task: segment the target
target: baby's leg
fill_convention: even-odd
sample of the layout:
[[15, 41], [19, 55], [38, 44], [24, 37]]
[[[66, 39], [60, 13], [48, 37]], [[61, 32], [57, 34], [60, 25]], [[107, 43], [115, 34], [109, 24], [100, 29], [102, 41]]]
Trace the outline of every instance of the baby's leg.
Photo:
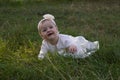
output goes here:
[[71, 54], [73, 57], [78, 58], [84, 58], [89, 56], [90, 54], [91, 56], [91, 52], [92, 53], [99, 49], [99, 42], [98, 41], [92, 42], [89, 41], [84, 38], [85, 37], [80, 36], [78, 37], [76, 37], [75, 41], [77, 48], [77, 52], [73, 54]]

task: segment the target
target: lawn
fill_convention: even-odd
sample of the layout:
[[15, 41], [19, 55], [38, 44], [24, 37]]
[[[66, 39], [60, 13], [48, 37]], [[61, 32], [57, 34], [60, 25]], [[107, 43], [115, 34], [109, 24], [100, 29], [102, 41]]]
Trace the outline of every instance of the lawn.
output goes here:
[[[1, 0], [0, 3], [0, 80], [120, 80], [120, 1], [118, 0], [111, 1], [103, 0], [104, 1], [97, 0], [99, 1], [93, 0], [84, 0], [77, 2], [73, 0], [68, 1], [70, 0], [63, 1], [63, 0], [51, 2], [52, 0], [31, 1], [26, 1], [18, 0], [14, 1], [6, 0], [8, 1]], [[70, 57], [65, 57], [61, 56], [56, 53], [52, 54], [47, 53], [49, 54], [42, 60], [38, 60], [38, 56], [42, 39], [39, 35], [37, 29], [38, 22], [42, 19], [42, 16], [47, 13], [52, 14], [55, 16], [55, 20], [59, 29], [60, 33], [73, 35], [74, 36], [78, 36], [82, 35], [83, 36], [87, 39], [91, 41], [93, 41], [98, 40], [100, 44], [100, 49], [95, 53], [89, 57], [88, 57], [84, 59], [74, 59]]]

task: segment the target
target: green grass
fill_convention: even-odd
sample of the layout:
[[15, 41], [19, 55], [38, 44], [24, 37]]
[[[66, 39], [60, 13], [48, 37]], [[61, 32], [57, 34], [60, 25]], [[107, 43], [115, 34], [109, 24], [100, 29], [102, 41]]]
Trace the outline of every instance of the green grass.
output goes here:
[[[0, 1], [0, 35], [0, 80], [120, 80], [120, 26], [120, 22], [119, 24], [120, 18], [120, 7], [119, 0], [111, 1], [104, 0], [104, 1], [89, 0], [76, 2], [73, 0], [64, 2], [63, 0], [54, 3], [50, 2], [44, 2], [43, 0], [36, 2], [32, 1], [24, 1], [12, 2], [8, 0], [8, 2], [4, 0]], [[84, 59], [78, 59], [68, 58], [57, 55], [57, 53], [53, 55], [52, 54], [48, 54], [46, 58], [42, 60], [42, 61], [37, 58], [39, 52], [42, 39], [40, 38], [38, 33], [37, 30], [37, 25], [39, 21], [45, 13], [49, 13], [54, 15], [56, 19], [55, 20], [58, 26], [60, 33], [74, 35], [72, 36], [77, 36], [81, 35], [85, 37], [89, 40], [92, 41], [98, 40], [100, 43], [100, 50], [99, 50], [95, 53], [89, 57]], [[48, 1], [50, 0], [45, 0]]]

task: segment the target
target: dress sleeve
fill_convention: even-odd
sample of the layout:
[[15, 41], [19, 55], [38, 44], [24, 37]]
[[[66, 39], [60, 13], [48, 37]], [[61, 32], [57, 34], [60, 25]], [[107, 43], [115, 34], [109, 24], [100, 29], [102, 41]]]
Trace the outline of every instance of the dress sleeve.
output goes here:
[[44, 58], [46, 53], [48, 52], [47, 45], [44, 40], [42, 43], [41, 49], [38, 56], [39, 59], [43, 59]]
[[69, 47], [70, 45], [74, 44], [74, 37], [73, 37], [69, 35], [65, 35], [63, 38], [63, 42], [65, 46], [65, 47]]

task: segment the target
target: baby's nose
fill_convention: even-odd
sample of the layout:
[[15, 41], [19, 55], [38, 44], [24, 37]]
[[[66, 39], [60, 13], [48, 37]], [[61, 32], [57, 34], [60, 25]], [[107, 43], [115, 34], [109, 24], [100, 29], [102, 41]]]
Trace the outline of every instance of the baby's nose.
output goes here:
[[50, 32], [50, 29], [47, 29], [47, 32]]

